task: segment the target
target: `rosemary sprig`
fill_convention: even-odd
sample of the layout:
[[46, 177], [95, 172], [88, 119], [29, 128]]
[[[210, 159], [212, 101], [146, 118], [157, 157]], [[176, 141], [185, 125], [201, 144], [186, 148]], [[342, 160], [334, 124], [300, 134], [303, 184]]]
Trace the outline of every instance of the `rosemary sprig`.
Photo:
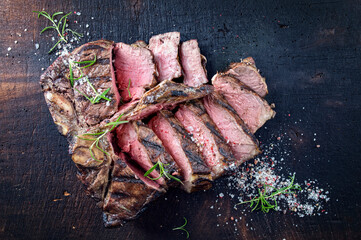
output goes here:
[[[82, 62], [76, 61], [69, 61], [69, 79], [72, 87], [76, 81], [80, 79], [84, 76], [82, 69], [92, 66], [96, 61], [96, 55], [94, 55], [94, 59], [92, 60], [80, 61]], [[103, 93], [99, 93], [91, 83], [88, 78], [89, 77], [85, 76], [87, 83], [90, 87], [94, 93], [95, 95], [94, 97], [90, 97], [88, 96], [84, 93], [79, 90], [80, 89], [74, 88], [74, 89], [82, 95], [93, 104], [99, 103], [101, 99], [103, 99], [107, 101], [111, 101], [110, 99], [106, 97], [106, 95], [110, 90], [111, 88], [106, 89]], [[75, 68], [80, 72], [80, 76], [78, 78], [74, 78], [73, 69]], [[78, 65], [83, 65], [81, 66]]]
[[[94, 59], [92, 60], [81, 61], [81, 62], [69, 60], [69, 78], [72, 88], [74, 85], [75, 81], [81, 79], [83, 76], [83, 71], [80, 69], [83, 69], [93, 65], [96, 61], [97, 59], [96, 55], [94, 55]], [[77, 68], [80, 73], [80, 77], [74, 79], [73, 72], [73, 68]], [[83, 64], [88, 64], [84, 66], [78, 66]]]
[[105, 154], [108, 155], [110, 154], [104, 150], [99, 146], [99, 142], [106, 134], [110, 132], [116, 127], [121, 124], [127, 123], [130, 121], [120, 121], [121, 117], [125, 114], [121, 114], [117, 119], [115, 122], [111, 122], [105, 125], [106, 126], [112, 126], [112, 127], [107, 129], [104, 131], [96, 133], [86, 133], [82, 135], [85, 136], [98, 136], [98, 137], [94, 139], [89, 138], [85, 138], [77, 136], [80, 139], [87, 141], [93, 141], [93, 142], [89, 148], [89, 151], [91, 156], [95, 161], [102, 162], [96, 158], [93, 150], [94, 148], [95, 147]]
[[130, 87], [131, 83], [131, 79], [129, 79], [129, 81], [127, 89], [129, 97], [129, 98], [133, 97], [131, 96]]
[[55, 13], [51, 15], [45, 11], [33, 11], [33, 12], [38, 14], [39, 19], [41, 15], [42, 16], [48, 19], [52, 24], [51, 26], [48, 26], [41, 30], [40, 34], [41, 34], [45, 31], [51, 29], [55, 29], [57, 33], [60, 38], [59, 39], [54, 46], [50, 49], [48, 53], [51, 53], [57, 45], [61, 42], [63, 42], [67, 43], [67, 39], [65, 38], [66, 34], [66, 32], [70, 32], [78, 39], [84, 35], [70, 29], [66, 28], [67, 17], [72, 13], [70, 12], [61, 17], [59, 21], [57, 23], [57, 19], [55, 19], [56, 16], [65, 14], [62, 12], [55, 12]]
[[85, 77], [85, 78], [87, 82], [90, 86], [93, 91], [95, 95], [94, 97], [90, 97], [76, 88], [73, 88], [77, 91], [93, 104], [99, 103], [101, 99], [103, 99], [107, 101], [112, 101], [108, 98], [104, 96], [110, 91], [110, 88], [106, 89], [103, 93], [100, 94], [94, 87], [90, 82], [88, 78], [89, 77]]
[[[289, 185], [286, 186], [279, 189], [277, 189], [272, 186], [265, 184], [263, 186], [263, 190], [258, 189], [259, 196], [252, 199], [253, 200], [246, 201], [236, 204], [237, 205], [248, 203], [250, 203], [250, 207], [252, 208], [252, 211], [260, 209], [263, 213], [268, 213], [270, 209], [271, 209], [275, 210], [277, 207], [277, 203], [276, 196], [283, 194], [294, 194], [295, 192], [291, 190], [302, 190], [300, 186], [298, 184], [294, 185], [295, 174], [294, 176], [290, 177], [291, 181]], [[274, 203], [275, 204], [271, 204], [267, 199], [271, 199]], [[269, 192], [268, 189], [272, 189]]]
[[[172, 179], [181, 183], [182, 184], [183, 184], [181, 180], [168, 173], [166, 169], [163, 167], [169, 165], [167, 162], [167, 164], [163, 164], [163, 163], [159, 161], [151, 167], [144, 175], [146, 177], [147, 177], [152, 180], [157, 180], [164, 176], [165, 177], [170, 180], [171, 179]], [[153, 178], [149, 176], [148, 175], [157, 168], [158, 166], [159, 168], [159, 177], [155, 178]]]
[[187, 219], [184, 217], [185, 222], [182, 226], [171, 229], [174, 231], [175, 230], [180, 230], [185, 231], [187, 235], [187, 240], [189, 237], [189, 232], [184, 228], [187, 224]]

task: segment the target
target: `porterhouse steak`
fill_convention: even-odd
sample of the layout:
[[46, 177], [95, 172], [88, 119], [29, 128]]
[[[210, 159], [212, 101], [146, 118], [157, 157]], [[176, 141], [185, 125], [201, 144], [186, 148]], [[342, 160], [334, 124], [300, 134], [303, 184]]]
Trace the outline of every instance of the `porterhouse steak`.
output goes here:
[[[171, 187], [180, 187], [188, 192], [210, 188], [213, 180], [234, 171], [243, 162], [256, 156], [260, 151], [257, 140], [253, 133], [276, 114], [263, 98], [267, 92], [267, 85], [255, 66], [254, 60], [250, 57], [239, 63], [232, 63], [226, 72], [217, 74], [212, 79], [213, 87], [208, 80], [205, 66], [206, 60], [200, 53], [197, 40], [191, 40], [181, 43], [178, 31], [152, 36], [148, 46], [144, 41], [128, 44], [104, 40], [99, 40], [82, 45], [70, 53], [63, 53], [42, 75], [40, 81], [49, 110], [61, 134], [67, 137], [72, 158], [78, 169], [78, 177], [85, 186], [86, 192], [97, 201], [97, 205], [103, 209], [105, 226], [116, 226], [137, 217], [149, 203], [166, 192]], [[82, 68], [76, 65], [80, 62], [91, 62], [93, 59], [94, 63]], [[91, 102], [99, 93], [104, 93], [104, 98]], [[159, 166], [163, 166], [166, 176], [161, 170]], [[153, 168], [147, 176], [146, 172]], [[120, 120], [124, 122], [115, 124]]]

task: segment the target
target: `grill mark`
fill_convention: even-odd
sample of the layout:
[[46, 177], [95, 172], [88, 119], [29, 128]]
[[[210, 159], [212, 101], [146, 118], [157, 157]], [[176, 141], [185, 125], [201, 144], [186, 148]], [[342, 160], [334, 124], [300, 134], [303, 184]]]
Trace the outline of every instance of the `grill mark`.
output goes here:
[[103, 80], [108, 82], [112, 80], [111, 77], [105, 76], [101, 76], [103, 77], [88, 77], [88, 79], [90, 82], [94, 82], [101, 81]]
[[184, 128], [179, 125], [175, 123], [171, 120], [168, 120], [171, 126], [172, 127], [179, 133], [183, 136], [190, 137], [190, 135]]
[[213, 94], [213, 96], [210, 95], [211, 98], [218, 104], [223, 107], [230, 112], [230, 113], [235, 119], [238, 125], [240, 125], [245, 133], [246, 133], [257, 146], [258, 149], [258, 141], [254, 135], [246, 126], [244, 122], [238, 115], [234, 109], [218, 95]]
[[222, 100], [221, 100], [218, 98], [214, 98], [214, 99], [216, 102], [218, 104], [230, 111], [235, 114], [237, 114], [237, 113], [230, 105], [226, 103]]
[[225, 140], [221, 134], [214, 128], [213, 124], [209, 122], [205, 122], [206, 127], [211, 131], [211, 133], [215, 135], [224, 142], [225, 142]]
[[232, 153], [227, 151], [221, 147], [218, 147], [219, 153], [225, 158], [223, 159], [228, 161], [230, 160], [234, 161], [234, 157]]
[[193, 173], [199, 174], [204, 173], [202, 174], [207, 174], [210, 172], [209, 168], [208, 168], [200, 157], [198, 153], [194, 154], [193, 151], [187, 149], [186, 146], [187, 145], [184, 145], [182, 146], [184, 151], [192, 166]]
[[105, 51], [103, 50], [107, 50], [107, 49], [99, 45], [85, 45], [87, 46], [83, 46], [79, 51], [78, 54], [82, 54], [81, 53], [88, 50], [92, 50], [99, 49]]
[[129, 195], [129, 194], [122, 192], [111, 192], [110, 194], [110, 198], [115, 199], [117, 200], [132, 197], [130, 196]]
[[179, 90], [171, 90], [171, 96], [176, 97], [188, 97], [188, 94], [183, 91]]
[[202, 115], [206, 114], [206, 111], [204, 107], [200, 101], [198, 100], [196, 101], [192, 101], [191, 104], [192, 105], [198, 109], [199, 110], [196, 114]]
[[143, 185], [144, 184], [142, 180], [128, 177], [123, 177], [113, 176], [112, 180], [116, 182], [121, 182], [134, 183], [138, 183]]
[[[110, 59], [108, 58], [101, 58], [97, 59], [95, 64], [93, 65], [107, 65], [110, 63]], [[108, 67], [110, 66], [106, 66]]]
[[161, 153], [165, 152], [164, 151], [164, 150], [163, 146], [160, 145], [147, 139], [141, 139], [141, 143], [146, 147], [152, 148], [153, 149]]

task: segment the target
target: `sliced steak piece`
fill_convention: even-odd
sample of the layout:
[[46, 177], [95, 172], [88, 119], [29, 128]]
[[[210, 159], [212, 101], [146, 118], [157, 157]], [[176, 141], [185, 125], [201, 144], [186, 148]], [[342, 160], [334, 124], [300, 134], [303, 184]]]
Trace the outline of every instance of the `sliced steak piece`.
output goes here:
[[258, 147], [258, 141], [250, 131], [239, 117], [233, 108], [229, 106], [219, 94], [215, 93], [206, 96], [203, 100], [204, 106], [207, 112], [210, 116], [230, 146], [237, 161], [237, 165], [243, 162], [252, 158], [261, 152]]
[[208, 81], [205, 69], [202, 63], [204, 56], [201, 56], [200, 51], [197, 40], [189, 40], [181, 44], [180, 51], [180, 55], [182, 66], [182, 70], [184, 77], [184, 84], [189, 85], [187, 86], [197, 87], [208, 82]]
[[[137, 104], [136, 109], [126, 112], [122, 118], [122, 119], [127, 120], [139, 120], [144, 118], [154, 113], [163, 109], [169, 109], [176, 106], [179, 103], [194, 99], [201, 98], [208, 94], [213, 92], [213, 86], [209, 85], [203, 85], [197, 88], [187, 86], [183, 84], [167, 80], [162, 82], [155, 87], [146, 92]], [[102, 122], [101, 126], [104, 127], [104, 125], [110, 121], [115, 121], [123, 112], [117, 112], [113, 117]], [[134, 101], [132, 104], [136, 104]]]
[[[162, 163], [167, 173], [181, 180], [180, 172], [181, 172], [179, 168], [172, 158], [169, 153], [167, 153], [161, 141], [157, 136], [152, 129], [140, 121], [136, 121], [138, 135], [139, 141], [145, 148], [149, 157], [153, 164], [155, 164], [159, 161]], [[167, 186], [175, 187], [179, 185], [179, 182], [175, 181], [172, 179], [163, 178], [167, 181]]]
[[246, 85], [262, 97], [264, 97], [267, 95], [268, 91], [267, 85], [264, 78], [259, 74], [259, 70], [257, 69], [254, 61], [253, 58], [249, 57], [238, 63], [231, 63], [228, 69], [229, 70], [226, 70], [225, 74], [229, 74], [237, 79]]
[[159, 197], [162, 193], [148, 186], [140, 179], [136, 178], [136, 175], [132, 169], [126, 164], [128, 156], [121, 153], [118, 159], [115, 160], [110, 182], [107, 193], [104, 200], [103, 210], [104, 212], [103, 217], [105, 226], [108, 227], [121, 225], [126, 221], [136, 218], [140, 213], [144, 211], [147, 204]]
[[155, 77], [156, 73], [156, 68], [153, 59], [152, 53], [148, 49], [143, 47], [139, 44], [128, 45], [124, 43], [117, 43], [114, 48], [114, 63], [115, 73], [122, 101], [127, 102], [131, 100], [139, 99], [142, 93], [142, 89], [149, 88], [155, 85], [156, 83]]
[[[132, 160], [136, 162], [144, 172], [148, 171], [149, 169], [153, 167], [153, 164], [146, 148], [141, 142], [139, 138], [139, 130], [138, 125], [134, 122], [124, 124], [120, 126], [116, 129], [117, 139], [117, 143], [120, 149], [124, 152], [128, 154]], [[160, 177], [158, 170], [155, 169], [148, 175], [152, 178], [156, 178]], [[164, 185], [165, 183], [164, 179], [161, 178], [155, 181], [160, 185]]]
[[212, 178], [214, 179], [222, 175], [229, 163], [233, 163], [235, 159], [230, 148], [226, 143], [226, 140], [222, 136], [219, 130], [210, 117], [207, 113], [201, 101], [199, 100], [194, 100], [189, 103], [180, 106], [179, 110], [174, 114], [188, 132], [196, 141], [198, 146], [202, 152], [203, 156], [207, 163], [208, 167], [212, 169]]
[[256, 132], [266, 121], [274, 117], [275, 113], [267, 102], [257, 94], [251, 90], [245, 85], [234, 78], [226, 75], [216, 74], [212, 79], [212, 83], [216, 90], [218, 92], [222, 94], [230, 105], [233, 107], [241, 118], [246, 124], [252, 133]]
[[184, 177], [183, 186], [188, 193], [196, 190], [207, 189], [211, 187], [211, 171], [207, 166], [200, 151], [199, 150], [196, 143], [192, 141], [192, 137], [187, 132], [171, 112], [162, 110], [154, 117], [150, 120], [149, 125], [162, 142], [166, 150], [173, 158], [182, 171], [182, 176]]
[[170, 80], [177, 78], [181, 76], [181, 67], [178, 58], [178, 50], [180, 39], [180, 32], [169, 32], [163, 34], [157, 35], [152, 37], [149, 42], [149, 48], [152, 52], [154, 56], [154, 59], [156, 63], [159, 75], [158, 78], [159, 81]]

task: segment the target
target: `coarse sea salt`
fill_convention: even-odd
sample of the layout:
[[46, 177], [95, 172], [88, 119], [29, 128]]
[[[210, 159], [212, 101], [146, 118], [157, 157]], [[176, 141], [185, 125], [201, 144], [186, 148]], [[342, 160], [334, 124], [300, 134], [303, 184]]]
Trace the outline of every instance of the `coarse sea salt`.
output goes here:
[[[301, 184], [297, 182], [297, 175], [294, 173], [283, 174], [281, 170], [285, 168], [285, 164], [290, 156], [291, 142], [286, 132], [279, 135], [281, 136], [276, 137], [277, 142], [262, 146], [263, 152], [260, 156], [241, 165], [239, 171], [235, 171], [235, 174], [227, 178], [227, 192], [218, 193], [218, 197], [216, 202], [224, 196], [237, 200], [237, 203], [250, 200], [259, 196], [258, 189], [263, 189], [264, 183], [277, 189], [288, 186], [291, 182], [291, 177], [296, 175], [294, 185], [298, 185], [302, 188], [293, 194], [281, 194], [276, 197], [277, 205], [276, 211], [287, 213], [301, 217], [328, 214], [324, 208], [326, 202], [330, 201], [329, 192], [318, 186], [318, 181], [308, 179]], [[240, 210], [245, 214], [249, 209], [249, 203], [235, 206], [235, 209]], [[267, 187], [268, 191], [272, 193], [272, 188]], [[270, 203], [273, 204], [272, 200]]]

